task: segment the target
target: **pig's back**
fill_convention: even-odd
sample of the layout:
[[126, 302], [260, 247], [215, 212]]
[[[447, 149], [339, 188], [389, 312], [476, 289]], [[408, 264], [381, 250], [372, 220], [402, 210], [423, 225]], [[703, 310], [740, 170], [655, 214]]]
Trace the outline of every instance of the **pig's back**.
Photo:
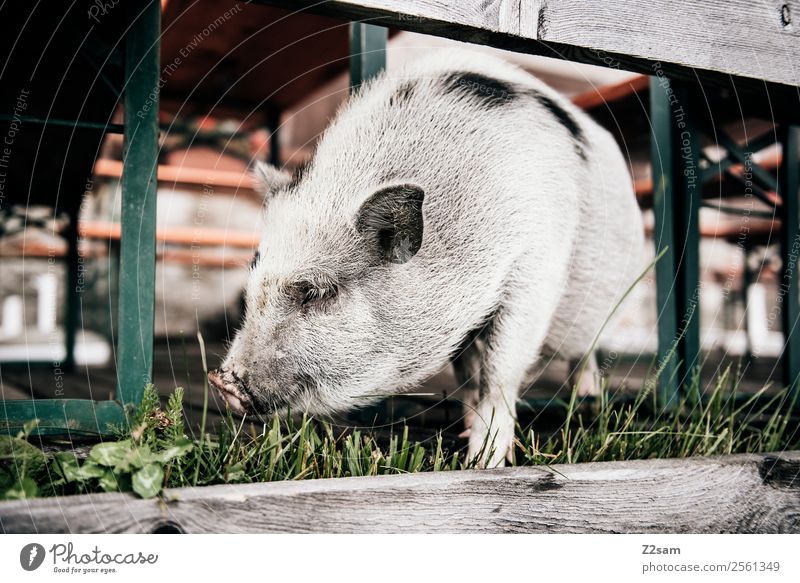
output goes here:
[[[607, 318], [643, 268], [643, 226], [626, 161], [612, 136], [577, 107], [542, 82], [514, 66], [480, 55], [463, 59], [463, 52], [420, 67], [414, 74], [435, 77], [452, 70], [465, 70], [531, 89], [535, 97], [502, 111], [503, 103], [489, 104], [483, 112], [485, 129], [476, 146], [484, 150], [484, 159], [496, 162], [482, 166], [482, 172], [497, 178], [496, 189], [480, 192], [464, 187], [458, 192], [469, 193], [467, 202], [458, 194], [444, 204], [484, 204], [504, 216], [494, 218], [492, 230], [480, 232], [484, 244], [477, 242], [476, 253], [483, 253], [490, 247], [494, 251], [492, 260], [503, 266], [502, 273], [514, 267], [505, 262], [513, 257], [547, 254], [556, 260], [547, 263], [548, 273], [537, 276], [551, 278], [549, 289], [557, 287], [561, 296], [552, 318], [544, 349], [546, 353], [572, 357], [581, 356], [589, 350]], [[541, 282], [529, 282], [534, 293], [547, 293]], [[569, 253], [563, 272], [556, 266]], [[480, 233], [478, 225], [463, 225]], [[485, 246], [486, 240], [494, 241], [495, 245]], [[449, 213], [443, 213], [442, 219], [446, 221]], [[448, 106], [446, 99], [440, 107]]]
[[[320, 141], [313, 174], [326, 179], [323, 204], [337, 204], [336, 196], [352, 215], [377, 185], [400, 181], [417, 183], [425, 189], [423, 244], [415, 259], [394, 272], [398, 282], [386, 286], [397, 293], [390, 301], [420, 307], [414, 314], [422, 322], [435, 320], [442, 337], [441, 354], [454, 347], [502, 301], [508, 285], [527, 286], [531, 299], [541, 305], [542, 317], [550, 319], [547, 350], [571, 355], [587, 348], [633, 268], [620, 267], [640, 244], [641, 224], [625, 162], [611, 136], [554, 90], [515, 66], [485, 54], [443, 50], [435, 56], [378, 78], [345, 107]], [[412, 288], [408, 281], [424, 282]]]

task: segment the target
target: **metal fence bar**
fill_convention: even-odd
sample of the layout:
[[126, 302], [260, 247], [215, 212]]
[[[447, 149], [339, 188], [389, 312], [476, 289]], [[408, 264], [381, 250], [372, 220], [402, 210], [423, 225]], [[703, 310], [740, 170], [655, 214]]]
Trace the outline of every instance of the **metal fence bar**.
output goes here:
[[282, 158], [280, 150], [280, 135], [281, 111], [274, 107], [268, 107], [265, 112], [267, 129], [270, 133], [269, 138], [269, 149], [268, 162], [274, 166], [280, 168]]
[[37, 418], [40, 422], [32, 433], [39, 435], [59, 435], [68, 434], [103, 435], [110, 434], [112, 425], [122, 426], [126, 418], [122, 406], [115, 401], [95, 401], [83, 399], [33, 399], [29, 400], [5, 400], [0, 405], [3, 415], [0, 419], [0, 433], [14, 433], [20, 430], [26, 422]]
[[73, 207], [68, 214], [69, 222], [64, 233], [67, 245], [66, 255], [64, 264], [65, 272], [64, 283], [65, 287], [64, 294], [65, 301], [64, 310], [64, 339], [65, 355], [63, 363], [66, 370], [73, 370], [75, 363], [75, 349], [77, 330], [79, 326], [80, 297], [77, 291], [80, 261], [78, 246], [79, 241], [78, 230], [79, 210]]
[[364, 82], [380, 73], [386, 67], [386, 47], [388, 39], [388, 30], [384, 27], [372, 25], [360, 22], [350, 22], [350, 65], [351, 89], [355, 89]]
[[781, 312], [785, 343], [782, 358], [783, 383], [794, 391], [798, 391], [798, 377], [800, 377], [800, 301], [798, 287], [798, 256], [800, 252], [800, 172], [800, 126], [786, 126], [781, 133], [782, 155], [778, 188], [778, 192], [782, 200], [780, 210], [782, 226], [780, 236], [782, 267], [778, 298], [781, 303]]
[[658, 319], [658, 346], [657, 372], [659, 380], [659, 399], [665, 408], [676, 403], [682, 383], [687, 379], [693, 367], [699, 364], [699, 313], [696, 309], [699, 301], [699, 208], [701, 200], [701, 184], [698, 165], [700, 136], [691, 116], [691, 93], [688, 89], [674, 85], [664, 77], [651, 79], [650, 106], [652, 129], [651, 139], [655, 214], [654, 236], [657, 254], [664, 252], [655, 269]]
[[137, 403], [141, 400], [145, 384], [151, 380], [154, 325], [156, 200], [158, 137], [158, 108], [160, 4], [157, 0], [149, 0], [144, 6], [139, 3], [128, 3], [130, 27], [126, 41], [125, 64], [125, 136], [120, 249], [117, 398], [124, 405]]

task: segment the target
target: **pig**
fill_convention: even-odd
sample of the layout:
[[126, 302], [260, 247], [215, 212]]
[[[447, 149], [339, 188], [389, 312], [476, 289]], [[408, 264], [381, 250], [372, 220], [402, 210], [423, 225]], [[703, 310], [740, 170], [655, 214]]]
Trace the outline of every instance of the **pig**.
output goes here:
[[300, 411], [322, 416], [358, 407], [413, 388], [450, 363], [465, 392], [465, 416], [470, 426], [467, 456], [481, 467], [502, 465], [512, 445], [516, 421], [515, 404], [527, 376], [540, 359], [556, 356], [580, 361], [590, 354], [601, 327], [642, 268], [643, 226], [627, 164], [613, 137], [564, 97], [522, 69], [482, 52], [442, 51], [390, 73], [385, 72], [361, 86], [340, 110], [318, 141], [312, 159], [293, 176], [262, 163], [255, 169], [265, 197], [263, 237], [253, 260], [245, 290], [245, 315], [220, 368], [209, 373], [209, 381], [233, 411], [261, 415]]

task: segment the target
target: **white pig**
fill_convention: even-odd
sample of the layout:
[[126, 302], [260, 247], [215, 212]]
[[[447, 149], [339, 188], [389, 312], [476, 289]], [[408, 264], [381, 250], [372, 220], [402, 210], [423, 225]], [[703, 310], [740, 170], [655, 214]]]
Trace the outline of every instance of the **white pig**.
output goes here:
[[469, 394], [465, 404], [471, 425], [468, 454], [484, 466], [502, 465], [514, 437], [515, 403], [528, 373], [541, 357], [555, 355], [578, 360], [588, 353], [604, 321], [642, 268], [643, 226], [626, 163], [613, 137], [562, 96], [526, 72], [502, 60], [479, 53], [445, 51], [368, 82], [344, 105], [319, 141], [310, 163], [293, 177], [263, 164], [257, 170], [265, 195], [264, 233], [246, 287], [246, 314], [222, 366], [208, 377], [233, 411], [261, 414], [291, 410], [323, 415], [365, 405], [389, 394], [411, 389], [450, 363]]

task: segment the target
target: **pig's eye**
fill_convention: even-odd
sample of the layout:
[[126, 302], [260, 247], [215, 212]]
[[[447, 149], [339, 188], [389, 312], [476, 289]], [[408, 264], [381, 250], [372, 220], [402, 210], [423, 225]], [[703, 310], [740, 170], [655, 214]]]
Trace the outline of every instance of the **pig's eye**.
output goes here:
[[293, 295], [298, 303], [303, 306], [307, 306], [319, 304], [326, 302], [335, 298], [338, 292], [338, 287], [335, 285], [329, 285], [322, 287], [309, 282], [304, 282], [299, 284], [295, 287]]

